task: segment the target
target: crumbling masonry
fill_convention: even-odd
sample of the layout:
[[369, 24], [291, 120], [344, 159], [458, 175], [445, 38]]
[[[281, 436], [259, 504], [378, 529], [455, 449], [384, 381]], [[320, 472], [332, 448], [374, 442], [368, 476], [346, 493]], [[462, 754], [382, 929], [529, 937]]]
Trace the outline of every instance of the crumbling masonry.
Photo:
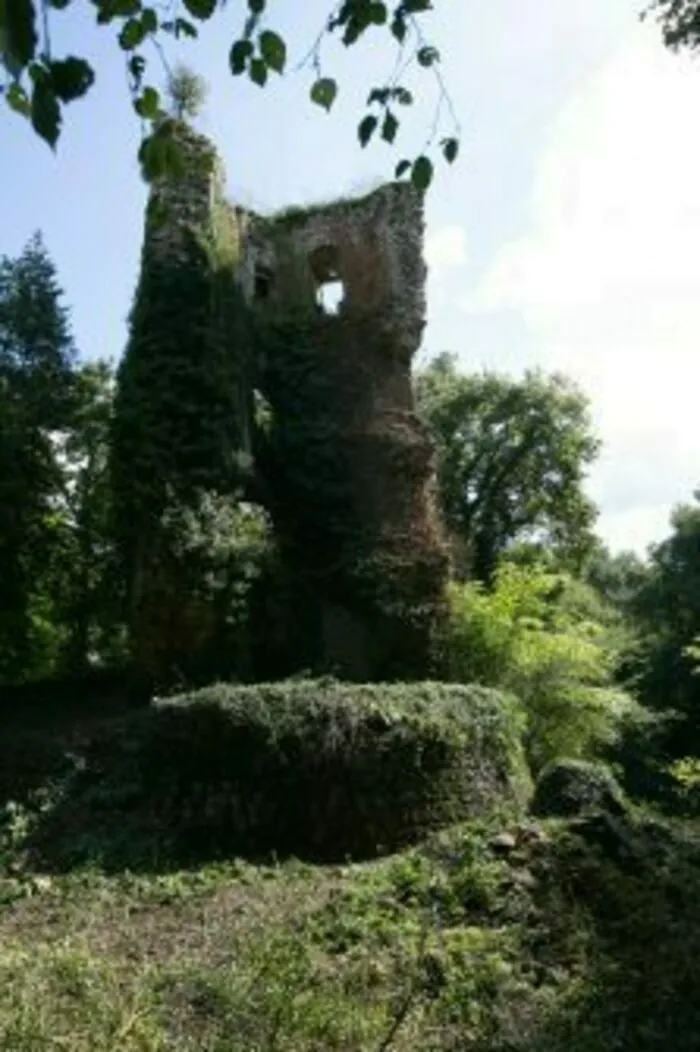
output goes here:
[[[410, 369], [422, 336], [425, 313], [422, 198], [409, 184], [388, 184], [362, 198], [263, 218], [225, 202], [222, 167], [209, 141], [180, 126], [177, 134], [187, 149], [187, 178], [157, 185], [150, 201], [131, 339], [120, 375], [115, 460], [122, 487], [134, 498], [124, 502], [128, 522], [133, 637], [137, 664], [156, 677], [178, 651], [200, 648], [212, 625], [183, 586], [175, 585], [177, 570], [164, 554], [154, 526], [171, 494], [195, 484], [221, 489], [222, 465], [253, 463], [251, 484], [273, 517], [283, 579], [268, 627], [270, 640], [297, 640], [301, 667], [321, 668], [354, 679], [411, 678], [435, 673], [435, 648], [443, 612], [447, 564], [434, 508], [432, 451], [425, 427], [414, 411]], [[151, 442], [165, 414], [170, 420], [159, 449], [140, 473], [139, 442]], [[255, 426], [255, 400], [269, 407], [267, 427]], [[197, 439], [192, 453], [192, 428], [204, 428], [211, 441]], [[156, 346], [164, 346], [157, 369], [148, 369]], [[136, 398], [143, 409], [130, 422], [128, 408]], [[162, 371], [174, 373], [176, 396]]]

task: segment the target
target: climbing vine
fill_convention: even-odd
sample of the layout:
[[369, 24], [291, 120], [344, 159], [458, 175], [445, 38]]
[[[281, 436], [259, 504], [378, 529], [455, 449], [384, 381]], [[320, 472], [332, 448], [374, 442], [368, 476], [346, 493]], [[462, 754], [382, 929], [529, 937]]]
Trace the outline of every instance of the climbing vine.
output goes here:
[[228, 209], [216, 201], [217, 185], [216, 154], [208, 142], [181, 125], [174, 129], [188, 156], [187, 178], [155, 187], [147, 219], [141, 275], [130, 320], [130, 339], [119, 371], [113, 437], [113, 479], [119, 516], [117, 525], [127, 577], [131, 587], [132, 632], [141, 642], [155, 634], [150, 620], [156, 596], [165, 589], [173, 596], [162, 603], [187, 608], [187, 595], [176, 595], [183, 579], [163, 524], [175, 509], [195, 508], [207, 492], [235, 502], [248, 468], [250, 437], [247, 372], [250, 349], [246, 342], [246, 315], [235, 280], [238, 251], [235, 221]]

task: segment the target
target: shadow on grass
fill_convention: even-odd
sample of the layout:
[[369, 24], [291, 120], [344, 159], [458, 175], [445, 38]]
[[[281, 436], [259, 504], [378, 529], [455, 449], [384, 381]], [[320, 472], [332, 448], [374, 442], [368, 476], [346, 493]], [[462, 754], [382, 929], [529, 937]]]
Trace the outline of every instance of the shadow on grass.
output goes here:
[[700, 838], [696, 830], [643, 819], [614, 819], [602, 813], [571, 822], [544, 864], [549, 898], [542, 907], [550, 911], [549, 934], [533, 951], [550, 967], [566, 967], [558, 936], [574, 927], [585, 933], [585, 949], [579, 948], [579, 962], [562, 993], [517, 1047], [524, 1052], [682, 1052], [700, 1051]]

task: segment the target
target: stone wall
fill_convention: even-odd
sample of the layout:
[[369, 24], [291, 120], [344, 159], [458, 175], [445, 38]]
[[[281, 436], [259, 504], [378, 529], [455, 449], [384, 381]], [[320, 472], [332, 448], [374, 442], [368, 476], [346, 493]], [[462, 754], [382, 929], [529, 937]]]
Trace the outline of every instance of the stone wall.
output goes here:
[[[181, 303], [173, 306], [181, 318], [175, 358], [161, 358], [164, 370], [183, 370], [185, 358], [213, 369], [217, 382], [228, 386], [229, 419], [220, 430], [226, 450], [208, 449], [209, 460], [179, 458], [176, 450], [163, 451], [162, 462], [173, 467], [171, 482], [189, 485], [191, 472], [212, 483], [228, 455], [254, 452], [257, 480], [274, 519], [290, 602], [281, 617], [289, 632], [298, 625], [298, 661], [358, 679], [423, 676], [432, 672], [433, 651], [442, 616], [447, 565], [435, 512], [431, 443], [413, 405], [410, 363], [421, 342], [425, 316], [424, 218], [422, 197], [409, 184], [389, 184], [361, 198], [264, 218], [224, 202], [224, 173], [212, 144], [187, 130], [188, 178], [156, 187], [149, 211], [165, 210], [165, 222], [147, 223], [140, 294], [156, 273], [191, 272], [195, 295], [183, 315]], [[205, 618], [182, 605], [165, 617], [162, 575], [145, 569], [142, 557], [132, 566], [141, 608], [151, 613], [132, 619], [133, 636], [153, 635], [153, 624], [184, 623], [199, 647]], [[254, 388], [267, 399], [273, 415], [270, 432], [253, 437], [252, 406]], [[132, 325], [132, 341], [125, 362], [145, 355], [143, 325]], [[193, 405], [181, 405], [179, 430], [198, 426]], [[331, 286], [342, 290], [342, 303], [330, 307], [323, 293]], [[166, 665], [171, 644], [161, 640], [155, 664]], [[133, 382], [127, 367], [120, 380], [122, 396]], [[137, 528], [140, 549], [148, 530], [143, 524]], [[206, 406], [201, 406], [203, 429], [208, 427]]]
[[[420, 345], [425, 319], [425, 266], [422, 253], [424, 222], [421, 196], [408, 184], [389, 184], [360, 199], [250, 222], [254, 235], [243, 251], [247, 274], [264, 273], [263, 296], [255, 298], [255, 279], [247, 279], [259, 325], [274, 337], [260, 341], [260, 386], [270, 402], [280, 435], [278, 460], [271, 465], [269, 489], [278, 530], [301, 574], [298, 589], [321, 607], [316, 622], [321, 639], [317, 649], [328, 668], [356, 679], [427, 673], [442, 611], [446, 564], [434, 507], [432, 448], [425, 427], [414, 411], [410, 361]], [[342, 301], [333, 313], [326, 312], [316, 299], [325, 283], [342, 287]]]
[[185, 155], [187, 178], [161, 181], [154, 186], [147, 210], [139, 280], [131, 314], [129, 340], [119, 371], [114, 425], [112, 465], [120, 541], [128, 583], [130, 628], [133, 662], [140, 677], [149, 681], [167, 681], [196, 667], [216, 636], [215, 614], [192, 571], [192, 560], [182, 556], [168, 521], [189, 509], [195, 510], [202, 493], [234, 495], [238, 484], [240, 456], [251, 444], [248, 316], [235, 282], [240, 239], [236, 221], [223, 195], [224, 173], [211, 142], [179, 124], [174, 131]]

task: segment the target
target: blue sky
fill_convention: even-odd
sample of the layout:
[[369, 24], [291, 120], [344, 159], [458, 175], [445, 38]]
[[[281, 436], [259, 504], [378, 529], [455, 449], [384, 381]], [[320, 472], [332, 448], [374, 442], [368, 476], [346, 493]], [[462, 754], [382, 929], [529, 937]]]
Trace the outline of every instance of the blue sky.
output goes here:
[[[639, 25], [637, 0], [438, 0], [425, 28], [443, 53], [443, 72], [463, 128], [462, 154], [454, 168], [440, 167], [428, 203], [429, 319], [421, 360], [441, 350], [457, 351], [465, 367], [515, 371], [538, 365], [572, 374], [589, 393], [605, 450], [588, 483], [601, 508], [600, 533], [615, 547], [643, 548], [665, 534], [672, 504], [689, 498], [700, 477], [700, 428], [695, 424], [700, 334], [700, 146], [694, 133], [700, 101], [700, 70], [691, 60], [664, 52], [655, 27]], [[72, 307], [76, 339], [84, 356], [119, 357], [125, 341], [125, 322], [137, 276], [145, 195], [135, 161], [140, 131], [129, 105], [122, 58], [108, 30], [93, 27], [88, 3], [78, 1], [75, 11], [54, 15], [54, 53], [78, 52], [94, 59], [99, 81], [87, 99], [71, 107], [56, 157], [13, 116], [2, 120], [0, 253], [16, 254], [35, 229], [42, 229]], [[224, 12], [178, 54], [208, 79], [211, 94], [200, 127], [215, 139], [226, 164], [230, 196], [261, 210], [364, 190], [391, 174], [398, 153], [419, 151], [430, 123], [434, 91], [430, 76], [420, 78], [420, 104], [392, 152], [382, 143], [360, 151], [354, 132], [368, 88], [382, 80], [394, 57], [384, 45], [328, 49], [324, 68], [341, 82], [341, 94], [331, 117], [307, 104], [310, 70], [276, 80], [264, 91], [229, 76], [227, 52], [240, 24], [242, 0], [230, 0]], [[323, 22], [329, 0], [269, 0], [269, 7], [289, 41], [291, 66], [303, 56]]]

